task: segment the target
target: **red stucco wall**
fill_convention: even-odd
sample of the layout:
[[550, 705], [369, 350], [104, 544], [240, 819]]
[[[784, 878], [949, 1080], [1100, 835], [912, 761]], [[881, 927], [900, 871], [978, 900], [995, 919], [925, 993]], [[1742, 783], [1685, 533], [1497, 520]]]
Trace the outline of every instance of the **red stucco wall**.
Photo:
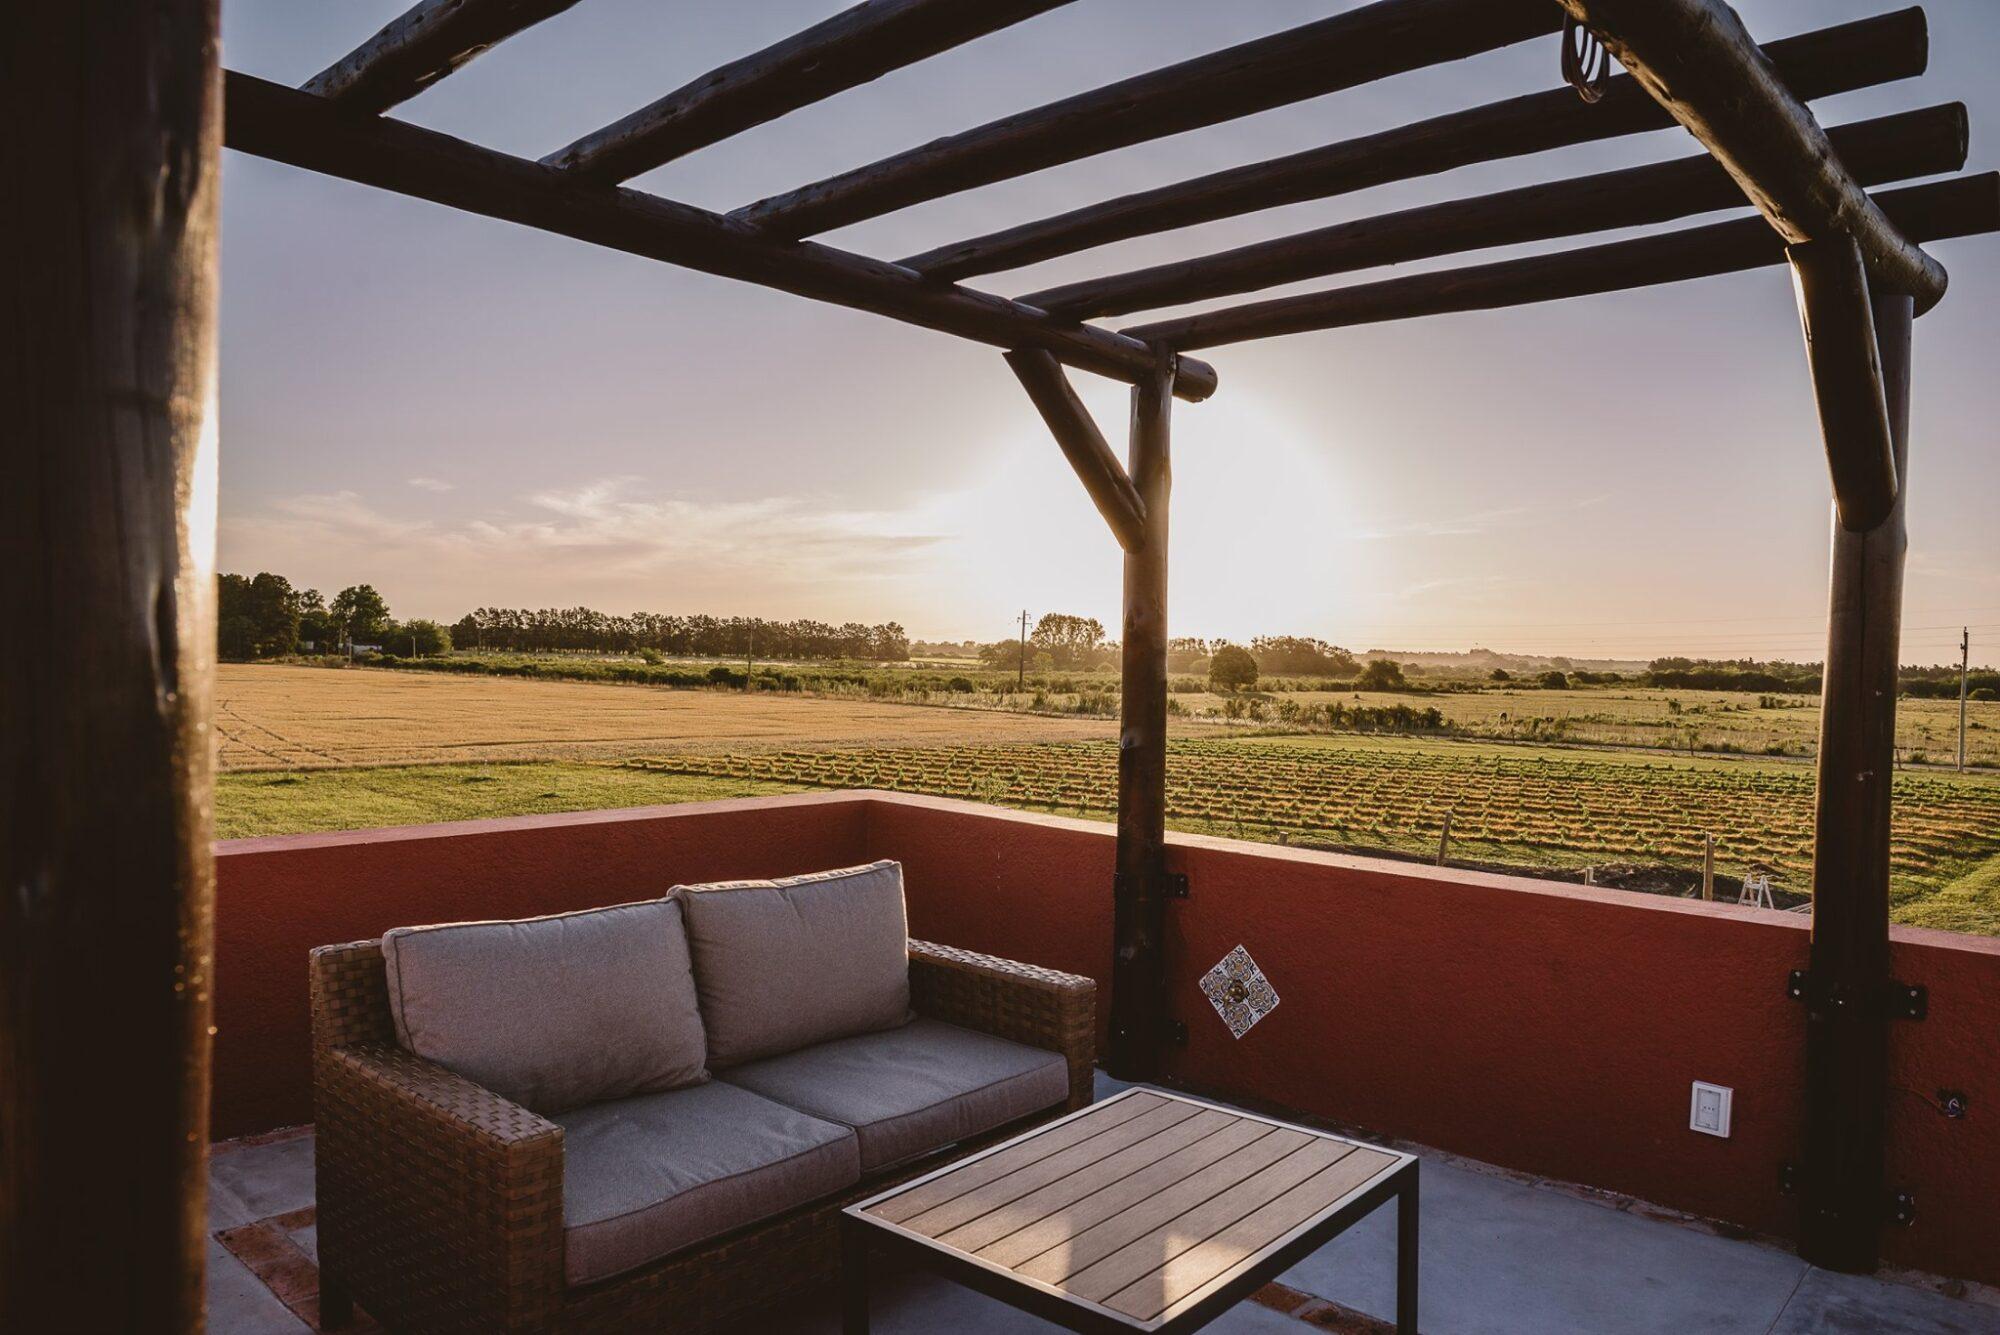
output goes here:
[[[1280, 1106], [1534, 1173], [1610, 1189], [1772, 1233], [1791, 1233], [1795, 1206], [1778, 1191], [1778, 1166], [1798, 1152], [1803, 1011], [1783, 993], [1786, 972], [1805, 963], [1807, 924], [1791, 915], [1176, 835], [1172, 855], [1191, 878], [1192, 898], [1170, 906], [1173, 1002], [1191, 1033], [1170, 1074], [1190, 1086]], [[216, 1135], [225, 1136], [309, 1119], [305, 955], [311, 945], [374, 936], [393, 924], [553, 912], [658, 893], [676, 881], [781, 874], [893, 856], [906, 864], [913, 934], [1108, 979], [1113, 836], [1109, 826], [933, 799], [867, 794], [820, 795], [222, 844], [218, 849]], [[1918, 1197], [1916, 1225], [1889, 1235], [1892, 1256], [1930, 1271], [2000, 1281], [2000, 943], [1898, 928], [1896, 975], [1931, 988], [1931, 1018], [1893, 1027], [1890, 1180]], [[1282, 1004], [1240, 1042], [1231, 1038], [1197, 991], [1200, 973], [1242, 943], [1272, 978]], [[1700, 1078], [1735, 1088], [1734, 1135], [1726, 1142], [1687, 1130], [1689, 1083]], [[1972, 1116], [1948, 1121], [1932, 1103], [1940, 1088], [1966, 1091]]]
[[[1191, 898], [1169, 906], [1173, 1004], [1191, 1038], [1169, 1067], [1174, 1079], [1221, 1095], [1255, 1099], [1532, 1173], [1599, 1187], [1783, 1236], [1794, 1232], [1796, 1205], [1779, 1190], [1779, 1166], [1798, 1155], [1804, 1009], [1785, 995], [1786, 973], [1806, 963], [1808, 923], [1797, 915], [1176, 835], [1172, 858], [1191, 878]], [[1917, 1194], [1916, 1224], [1887, 1235], [1891, 1256], [1940, 1273], [2000, 1282], [2000, 953], [1997, 941], [1900, 928], [1893, 933], [1896, 976], [1931, 988], [1930, 1018], [1892, 1027], [1891, 1184]], [[914, 922], [934, 938], [1084, 972], [1107, 982], [1113, 834], [1109, 826], [930, 800], [877, 801], [867, 835], [871, 854], [905, 860]], [[1197, 989], [1200, 974], [1241, 943], [1271, 977], [1281, 1005], [1240, 1041], [1232, 1038]], [[1733, 1136], [1725, 1141], [1688, 1130], [1690, 1083], [1698, 1079], [1734, 1088]], [[1950, 1121], [1933, 1104], [1940, 1088], [1968, 1092], [1972, 1116]]]
[[307, 954], [313, 946], [377, 937], [390, 926], [546, 914], [658, 896], [678, 882], [783, 875], [867, 861], [863, 839], [866, 803], [829, 795], [809, 795], [303, 836], [220, 842], [217, 846], [216, 976], [212, 1131], [218, 1139], [311, 1120]]

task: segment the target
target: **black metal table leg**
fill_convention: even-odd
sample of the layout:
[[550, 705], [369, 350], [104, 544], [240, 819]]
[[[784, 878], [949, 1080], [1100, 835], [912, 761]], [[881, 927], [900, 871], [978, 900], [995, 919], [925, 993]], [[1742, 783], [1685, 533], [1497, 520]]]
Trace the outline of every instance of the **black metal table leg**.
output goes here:
[[1418, 1167], [1413, 1161], [1407, 1171], [1407, 1184], [1398, 1192], [1397, 1203], [1398, 1229], [1397, 1256], [1397, 1335], [1418, 1335], [1419, 1236], [1418, 1191]]
[[840, 1222], [842, 1261], [842, 1335], [869, 1335], [869, 1303], [867, 1269], [868, 1232], [865, 1227], [843, 1216]]

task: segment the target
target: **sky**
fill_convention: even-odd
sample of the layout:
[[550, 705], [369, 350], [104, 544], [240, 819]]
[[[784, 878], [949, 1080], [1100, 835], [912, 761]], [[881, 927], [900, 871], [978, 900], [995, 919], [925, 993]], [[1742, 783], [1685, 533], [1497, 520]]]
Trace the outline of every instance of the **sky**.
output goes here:
[[[920, 639], [1002, 639], [1023, 608], [1119, 619], [1120, 553], [995, 348], [681, 269], [228, 152], [224, 169], [220, 566], [323, 588], [372, 582], [400, 615], [453, 620], [479, 604], [899, 622]], [[1564, 302], [1303, 335], [1214, 349], [1218, 395], [1175, 410], [1170, 628], [1187, 636], [1315, 635], [1351, 648], [1468, 649], [1640, 658], [1669, 653], [1814, 659], [1823, 652], [1830, 495], [1788, 275], [1779, 268]], [[1356, 6], [1342, 0], [1173, 1], [1173, 22], [1158, 21], [1159, 0], [1082, 0], [648, 172], [635, 187], [722, 211], [998, 116]], [[1929, 246], [1953, 274], [1950, 294], [1916, 329], [1904, 662], [1955, 660], [1960, 624], [1973, 626], [1974, 662], [2000, 658], [2000, 526], [1994, 523], [2000, 402], [2000, 237]], [[714, 67], [839, 11], [839, 0], [588, 0], [502, 45], [392, 114], [533, 159]], [[857, 224], [821, 239], [890, 259], [1069, 207], [1556, 84], [1558, 48], [1550, 38], [1039, 172]], [[1690, 154], [1695, 143], [1674, 129], [1500, 162], [1143, 238], [972, 281], [1008, 295], [1437, 200]], [[1814, 104], [1827, 125], [1958, 99], [1972, 106], [1971, 171], [2000, 167], [2000, 7], [1988, 0], [1929, 0], [1933, 51], [1927, 76]], [[223, 8], [225, 64], [297, 85], [372, 33], [408, 0], [234, 0]], [[1751, 32], [1764, 40], [1897, 7], [1894, 0], [1738, 0]], [[1077, 386], [1115, 443], [1127, 418], [1125, 387], [1075, 372]], [[1553, 248], [1541, 244], [1405, 266], [1412, 272]], [[1262, 297], [1381, 276], [1293, 284]]]

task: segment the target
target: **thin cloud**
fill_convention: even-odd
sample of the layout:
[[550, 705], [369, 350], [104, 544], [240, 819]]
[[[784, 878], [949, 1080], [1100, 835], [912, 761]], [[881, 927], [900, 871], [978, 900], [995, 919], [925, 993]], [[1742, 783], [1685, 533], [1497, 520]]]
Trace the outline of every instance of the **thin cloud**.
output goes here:
[[628, 478], [615, 478], [529, 494], [504, 511], [470, 518], [404, 517], [351, 490], [281, 497], [257, 513], [223, 521], [224, 560], [232, 566], [293, 572], [295, 578], [361, 579], [373, 572], [396, 572], [396, 582], [418, 588], [490, 590], [488, 600], [661, 607], [739, 598], [765, 603], [771, 595], [844, 605], [878, 581], [915, 574], [941, 538], [894, 511], [827, 510], [794, 495], [715, 501], [643, 492]]
[[436, 493], [449, 492], [455, 490], [455, 484], [435, 477], [427, 476], [417, 476], [407, 479], [407, 485], [420, 490]]

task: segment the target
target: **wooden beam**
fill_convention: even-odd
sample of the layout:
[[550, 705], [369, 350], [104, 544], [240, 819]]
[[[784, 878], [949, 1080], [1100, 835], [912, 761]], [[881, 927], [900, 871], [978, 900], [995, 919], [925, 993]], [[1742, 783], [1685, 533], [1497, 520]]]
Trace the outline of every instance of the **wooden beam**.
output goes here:
[[1122, 548], [1128, 552], [1140, 551], [1146, 539], [1146, 510], [1131, 481], [1058, 363], [1049, 353], [1035, 348], [1008, 352], [1005, 357]]
[[[1784, 263], [1786, 246], [1760, 218], [1752, 217], [1653, 236], [1280, 298], [1137, 326], [1124, 331], [1132, 337], [1181, 350], [1210, 347], [1287, 334], [1446, 313], [1514, 306], [1680, 281]], [[1877, 198], [1884, 211], [1907, 235], [1923, 241], [2000, 231], [2000, 174], [1988, 174], [1882, 192]]]
[[599, 183], [619, 182], [765, 122], [956, 46], [1065, 4], [1071, 0], [985, 0], [975, 5], [959, 0], [867, 0], [775, 45], [709, 72], [625, 118], [581, 138], [541, 161]]
[[[1631, 76], [1617, 75], [1596, 104], [1586, 103], [1568, 86], [1494, 103], [1125, 196], [930, 250], [899, 262], [934, 279], [956, 281], [1136, 237], [1311, 199], [1324, 198], [1485, 162], [1665, 128], [1676, 123]], [[1912, 8], [1775, 41], [1763, 48], [1794, 95], [1805, 100], [1919, 75], [1927, 64], [1928, 36], [1922, 9]]]
[[1133, 386], [1128, 471], [1146, 515], [1144, 544], [1124, 556], [1121, 656], [1121, 714], [1112, 979], [1106, 1070], [1117, 1079], [1154, 1079], [1161, 1073], [1169, 1018], [1166, 960], [1166, 823], [1168, 522], [1171, 491], [1170, 424], [1171, 370], [1164, 363], [1154, 381]]
[[1788, 248], [1840, 524], [1856, 533], [1871, 530], [1886, 518], [1899, 490], [1895, 448], [1888, 415], [1868, 278], [1859, 249], [1850, 238], [1840, 237]]
[[[359, 118], [344, 114], [326, 100], [237, 72], [226, 73], [226, 145], [258, 156], [682, 266], [887, 316], [1006, 349], [1041, 347], [1065, 363], [1133, 383], [1153, 376], [1159, 354], [1137, 341], [1094, 327], [1057, 324], [1039, 312], [985, 292], [935, 284], [886, 262], [811, 243], [777, 243], [752, 227], [694, 207], [628, 189], [582, 186], [559, 171], [390, 118]], [[1188, 399], [1206, 398], [1216, 387], [1215, 371], [1197, 360], [1178, 361], [1174, 392]]]
[[[1024, 294], [1019, 300], [1062, 319], [1077, 320], [1171, 306], [1332, 274], [1480, 249], [1661, 222], [1741, 206], [1741, 190], [1713, 158], [1704, 153], [1670, 162], [1634, 167], [1377, 215], [1207, 255]], [[1952, 104], [1843, 126], [1830, 135], [1847, 168], [1857, 179], [1870, 184], [1960, 170], [1966, 158], [1970, 122], [1963, 104]]]
[[1942, 298], [1947, 281], [1946, 271], [1896, 228], [1843, 168], [1812, 114], [1785, 86], [1725, 0], [1557, 0], [1573, 16], [1597, 34], [1611, 52], [1735, 177], [1747, 196], [1789, 245], [1845, 235], [1855, 239], [1877, 284], [1914, 296], [1919, 314]]
[[215, 643], [216, 315], [220, 124], [215, 0], [70, 0], [8, 7], [0, 24], [0, 108], [31, 133], [9, 135], [0, 221], [13, 251], [0, 342], [0, 397], [8, 406], [6, 486], [0, 486], [0, 616], [13, 648], [0, 656], [0, 1331], [200, 1331], [202, 1327], [209, 1081], [212, 900], [210, 699]]
[[505, 39], [573, 6], [578, 0], [422, 0], [361, 45], [303, 85], [304, 91], [329, 99], [348, 111], [377, 114], [408, 100]]
[[1421, 67], [1445, 63], [1558, 31], [1561, 18], [1545, 0], [1379, 0], [1374, 4], [1128, 79], [1005, 118], [745, 207], [734, 215], [787, 238], [809, 235], [995, 181], [1313, 97]]
[[[1833, 526], [1829, 618], [1819, 743], [1806, 1030], [1804, 1124], [1800, 1178], [1800, 1252], [1809, 1262], [1833, 1270], [1865, 1272], [1876, 1266], [1887, 1215], [1884, 1144], [1889, 1088], [1887, 1003], [1890, 997], [1889, 889], [1898, 661], [1906, 547], [1905, 488], [1878, 525], [1860, 533], [1837, 521]], [[1897, 474], [1907, 479], [1912, 299], [1905, 295], [1878, 294], [1872, 314]]]

